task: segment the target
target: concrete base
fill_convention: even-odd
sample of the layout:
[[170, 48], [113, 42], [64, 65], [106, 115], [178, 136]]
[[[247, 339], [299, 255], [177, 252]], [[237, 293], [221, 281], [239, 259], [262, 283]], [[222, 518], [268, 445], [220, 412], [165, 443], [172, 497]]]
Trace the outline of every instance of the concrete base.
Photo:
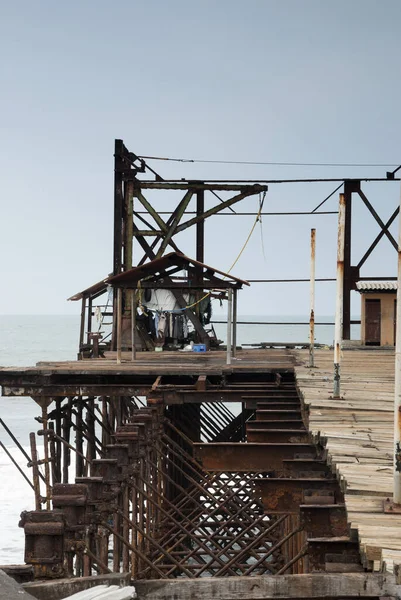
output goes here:
[[401, 586], [396, 585], [394, 575], [348, 573], [331, 574], [280, 575], [275, 576], [211, 578], [168, 580], [138, 581], [134, 583], [139, 600], [228, 600], [311, 599], [316, 598], [345, 599], [367, 597], [401, 598]]
[[7, 574], [0, 570], [0, 600], [34, 600], [34, 597], [27, 592], [23, 590], [22, 586], [13, 579], [7, 575]]

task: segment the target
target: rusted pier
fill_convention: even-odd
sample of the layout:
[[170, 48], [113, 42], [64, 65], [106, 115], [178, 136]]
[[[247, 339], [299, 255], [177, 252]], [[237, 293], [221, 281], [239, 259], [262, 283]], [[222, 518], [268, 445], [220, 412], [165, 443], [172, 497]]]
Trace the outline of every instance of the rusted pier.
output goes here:
[[46, 486], [34, 482], [39, 503], [36, 510], [23, 513], [21, 521], [26, 537], [25, 561], [33, 566], [35, 578], [56, 578], [129, 571], [133, 579], [155, 579], [242, 576], [293, 573], [361, 571], [358, 543], [349, 528], [341, 488], [327, 465], [324, 443], [309, 433], [305, 411], [295, 385], [293, 352], [284, 350], [241, 351], [241, 361], [227, 368], [223, 351], [196, 356], [184, 355], [180, 363], [172, 352], [160, 357], [139, 352], [136, 364], [99, 359], [69, 363], [45, 363], [31, 369], [0, 371], [3, 393], [10, 396], [31, 394], [42, 407], [40, 436], [44, 438], [45, 455], [36, 462], [47, 466]]

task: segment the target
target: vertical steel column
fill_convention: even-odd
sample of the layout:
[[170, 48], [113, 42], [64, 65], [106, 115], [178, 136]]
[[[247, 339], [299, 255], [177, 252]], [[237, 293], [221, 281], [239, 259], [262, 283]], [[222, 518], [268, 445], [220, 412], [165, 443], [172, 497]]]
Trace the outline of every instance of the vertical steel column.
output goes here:
[[[196, 225], [196, 260], [200, 262], [204, 263], [204, 220], [200, 220]], [[204, 190], [198, 190], [196, 193], [196, 213], [198, 217], [204, 213]], [[196, 278], [196, 283], [200, 285], [203, 280], [203, 270], [200, 266], [195, 268]], [[203, 290], [199, 287], [195, 294], [196, 301], [199, 301], [203, 295]], [[197, 303], [195, 307], [195, 314], [200, 320], [200, 303]], [[203, 341], [199, 335], [199, 342]], [[207, 346], [207, 351], [209, 348], [209, 343]]]
[[133, 265], [133, 180], [125, 183], [124, 196], [124, 204], [125, 208], [124, 221], [124, 261], [123, 265], [125, 271], [131, 269]]
[[234, 358], [236, 356], [237, 336], [237, 289], [233, 289], [233, 326], [232, 331], [233, 349], [232, 354]]
[[131, 298], [131, 341], [132, 349], [131, 360], [135, 362], [136, 356], [136, 345], [135, 347], [136, 339], [136, 320], [137, 306], [135, 298], [135, 291], [131, 290], [132, 293]]
[[316, 230], [312, 228], [311, 231], [311, 251], [310, 274], [310, 336], [309, 343], [310, 341], [309, 350], [309, 367], [314, 367], [314, 342], [315, 334], [314, 336], [315, 318], [315, 261], [316, 239]]
[[84, 342], [85, 322], [86, 302], [86, 300], [85, 295], [82, 299], [81, 310], [80, 330], [79, 343], [79, 350], [80, 352]]
[[401, 216], [399, 222], [398, 255], [398, 269], [397, 292], [396, 325], [396, 339], [395, 362], [395, 390], [394, 413], [394, 462], [393, 485], [393, 500], [396, 505], [401, 505]]
[[122, 248], [123, 242], [122, 231], [123, 209], [123, 181], [122, 177], [124, 145], [122, 140], [117, 139], [115, 140], [114, 165], [114, 229], [113, 252], [113, 274], [116, 275], [121, 271], [122, 263]]
[[31, 431], [30, 436], [30, 444], [32, 460], [33, 476], [33, 481], [35, 497], [35, 510], [41, 510], [41, 503], [40, 484], [39, 475], [38, 458], [37, 451], [35, 434]]
[[[196, 225], [196, 260], [200, 262], [204, 263], [204, 221], [202, 218]], [[196, 193], [197, 202], [196, 205], [196, 212], [197, 218], [204, 213], [204, 190], [198, 190]]]
[[88, 305], [87, 324], [87, 342], [88, 346], [90, 343], [90, 339], [89, 335], [92, 330], [92, 309], [93, 311], [92, 304], [92, 299], [90, 296], [88, 299]]
[[345, 211], [344, 230], [344, 256], [343, 311], [342, 338], [348, 340], [351, 338], [351, 291], [353, 287], [353, 277], [351, 261], [352, 224], [352, 193], [356, 191], [360, 188], [360, 182], [352, 180], [344, 182]]
[[232, 290], [231, 287], [228, 291], [228, 302], [227, 325], [227, 353], [226, 364], [229, 365], [231, 364], [231, 358], [232, 336]]
[[[114, 166], [114, 220], [113, 243], [113, 275], [120, 273], [122, 269], [123, 228], [123, 212], [124, 204], [123, 181], [122, 175], [124, 167], [124, 161], [123, 157], [125, 148], [122, 140], [115, 139]], [[116, 330], [117, 316], [117, 299], [113, 295], [113, 319], [111, 343], [111, 350], [116, 350], [116, 342], [117, 334]]]
[[346, 202], [344, 194], [340, 194], [338, 221], [337, 265], [336, 292], [335, 334], [334, 345], [334, 383], [333, 398], [340, 398], [340, 373], [341, 351], [341, 346], [343, 326], [343, 308], [344, 272], [344, 249], [345, 237], [344, 233], [346, 209]]
[[[133, 181], [125, 182], [124, 195], [124, 225], [123, 229], [124, 237], [124, 253], [123, 270], [126, 271], [130, 270], [133, 266], [133, 188]], [[133, 290], [129, 289], [124, 289], [124, 313], [127, 318], [132, 307]]]
[[117, 363], [119, 364], [121, 363], [122, 349], [122, 288], [119, 287], [117, 291]]

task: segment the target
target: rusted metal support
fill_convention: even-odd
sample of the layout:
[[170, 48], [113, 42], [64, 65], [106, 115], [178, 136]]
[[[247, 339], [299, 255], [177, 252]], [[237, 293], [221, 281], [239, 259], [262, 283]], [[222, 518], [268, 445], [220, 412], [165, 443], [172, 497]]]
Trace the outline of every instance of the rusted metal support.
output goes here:
[[237, 299], [238, 301], [237, 293], [237, 289], [233, 289], [233, 313], [232, 334], [233, 345], [232, 354], [234, 358], [236, 356], [237, 336]]
[[83, 423], [83, 405], [80, 401], [77, 406], [76, 423], [76, 445], [75, 445], [77, 453], [76, 460], [76, 477], [81, 477], [84, 475], [84, 471], [83, 466], [84, 466], [83, 443], [83, 437], [82, 433]]
[[135, 297], [135, 291], [132, 291], [131, 300], [131, 360], [135, 362], [136, 356], [136, 323], [137, 307], [137, 303]]
[[92, 299], [90, 296], [88, 299], [88, 304], [87, 323], [87, 344], [90, 344], [90, 334], [92, 330]]
[[49, 450], [50, 454], [51, 476], [51, 484], [53, 489], [54, 484], [59, 482], [57, 478], [56, 454], [56, 449], [54, 435], [55, 434], [54, 429], [54, 423], [48, 423], [49, 431], [53, 432], [49, 435]]
[[249, 186], [246, 191], [239, 194], [204, 212], [203, 214], [190, 219], [177, 227], [176, 233], [180, 233], [180, 232], [197, 223], [201, 220], [205, 219], [212, 215], [216, 214], [238, 202], [245, 198], [258, 193], [267, 191], [267, 186], [253, 185], [255, 186]]
[[344, 270], [345, 218], [346, 206], [344, 194], [340, 194], [338, 224], [337, 262], [336, 304], [335, 325], [334, 354], [334, 379], [333, 398], [340, 398], [340, 388], [341, 350], [341, 346], [343, 327], [343, 300], [344, 278]]
[[[175, 234], [176, 229], [192, 197], [193, 193], [192, 191], [188, 191], [183, 198], [174, 214], [172, 222], [168, 230], [165, 234], [161, 245], [157, 253], [156, 258], [160, 258], [169, 244], [171, 239]], [[196, 260], [200, 260], [198, 256]], [[153, 235], [156, 233], [154, 231]]]
[[122, 140], [116, 139], [115, 144], [114, 156], [115, 160], [114, 177], [114, 239], [113, 262], [113, 274], [116, 275], [121, 271], [122, 263], [122, 245], [123, 241], [122, 234], [123, 229], [122, 225], [123, 219], [123, 179], [122, 174], [124, 162], [123, 159], [124, 145]]
[[[397, 291], [396, 314], [396, 339], [395, 362], [395, 390], [394, 413], [394, 460], [393, 499], [394, 503], [401, 506], [401, 218], [399, 225], [398, 252], [398, 268]], [[400, 209], [401, 207], [401, 199], [400, 201]]]
[[310, 332], [309, 359], [309, 367], [314, 367], [314, 344], [315, 336], [314, 332], [315, 322], [315, 265], [316, 243], [316, 230], [312, 228], [311, 231], [311, 250], [310, 273]]
[[117, 363], [121, 365], [122, 351], [122, 289], [118, 287], [117, 292]]
[[[196, 259], [200, 262], [204, 263], [204, 229], [205, 221], [200, 219], [196, 226]], [[197, 216], [201, 216], [204, 212], [204, 189], [196, 191], [196, 212]]]
[[132, 268], [133, 264], [133, 182], [130, 181], [125, 183], [124, 196], [125, 211], [124, 220], [124, 270], [128, 270]]
[[35, 498], [35, 510], [40, 511], [41, 509], [41, 502], [40, 485], [39, 476], [38, 459], [35, 434], [32, 431], [30, 434], [30, 443], [32, 459], [33, 478], [33, 482]]
[[231, 364], [232, 340], [232, 290], [231, 287], [228, 291], [227, 319], [227, 351], [226, 364], [229, 365]]
[[163, 233], [166, 234], [168, 233], [168, 229], [166, 224], [163, 219], [159, 216], [158, 212], [157, 212], [143, 195], [139, 189], [136, 189], [136, 196], [140, 202], [152, 217]]
[[72, 423], [71, 419], [72, 413], [72, 397], [69, 397], [66, 406], [64, 407], [64, 411], [62, 431], [62, 435], [64, 442], [66, 442], [65, 446], [63, 450], [63, 483], [68, 483], [69, 474], [70, 456], [70, 451], [69, 444], [71, 427]]
[[[49, 447], [49, 436], [46, 432], [43, 439], [43, 443], [45, 458], [45, 473], [46, 495], [46, 510], [50, 510], [50, 505], [51, 491], [50, 480]], [[42, 413], [42, 417], [43, 429], [47, 432], [47, 407], [46, 398], [41, 398]]]
[[85, 323], [86, 301], [86, 297], [84, 295], [82, 299], [81, 312], [80, 328], [79, 345], [79, 352], [84, 343]]
[[58, 437], [56, 444], [56, 461], [55, 465], [56, 469], [56, 481], [61, 484], [62, 478], [62, 447], [61, 443], [62, 425], [62, 418], [61, 411], [62, 399], [58, 396], [55, 403], [56, 404], [55, 415], [55, 431]]

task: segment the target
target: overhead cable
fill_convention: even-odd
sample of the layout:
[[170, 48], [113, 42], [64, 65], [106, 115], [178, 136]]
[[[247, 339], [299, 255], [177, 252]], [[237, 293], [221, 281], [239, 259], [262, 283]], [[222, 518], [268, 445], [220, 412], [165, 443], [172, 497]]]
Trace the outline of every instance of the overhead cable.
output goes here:
[[400, 163], [315, 163], [293, 162], [281, 162], [259, 161], [246, 161], [224, 160], [202, 159], [178, 158], [150, 156], [139, 156], [138, 158], [149, 160], [155, 160], [188, 163], [226, 164], [240, 165], [281, 166], [302, 166], [325, 167], [398, 167]]

